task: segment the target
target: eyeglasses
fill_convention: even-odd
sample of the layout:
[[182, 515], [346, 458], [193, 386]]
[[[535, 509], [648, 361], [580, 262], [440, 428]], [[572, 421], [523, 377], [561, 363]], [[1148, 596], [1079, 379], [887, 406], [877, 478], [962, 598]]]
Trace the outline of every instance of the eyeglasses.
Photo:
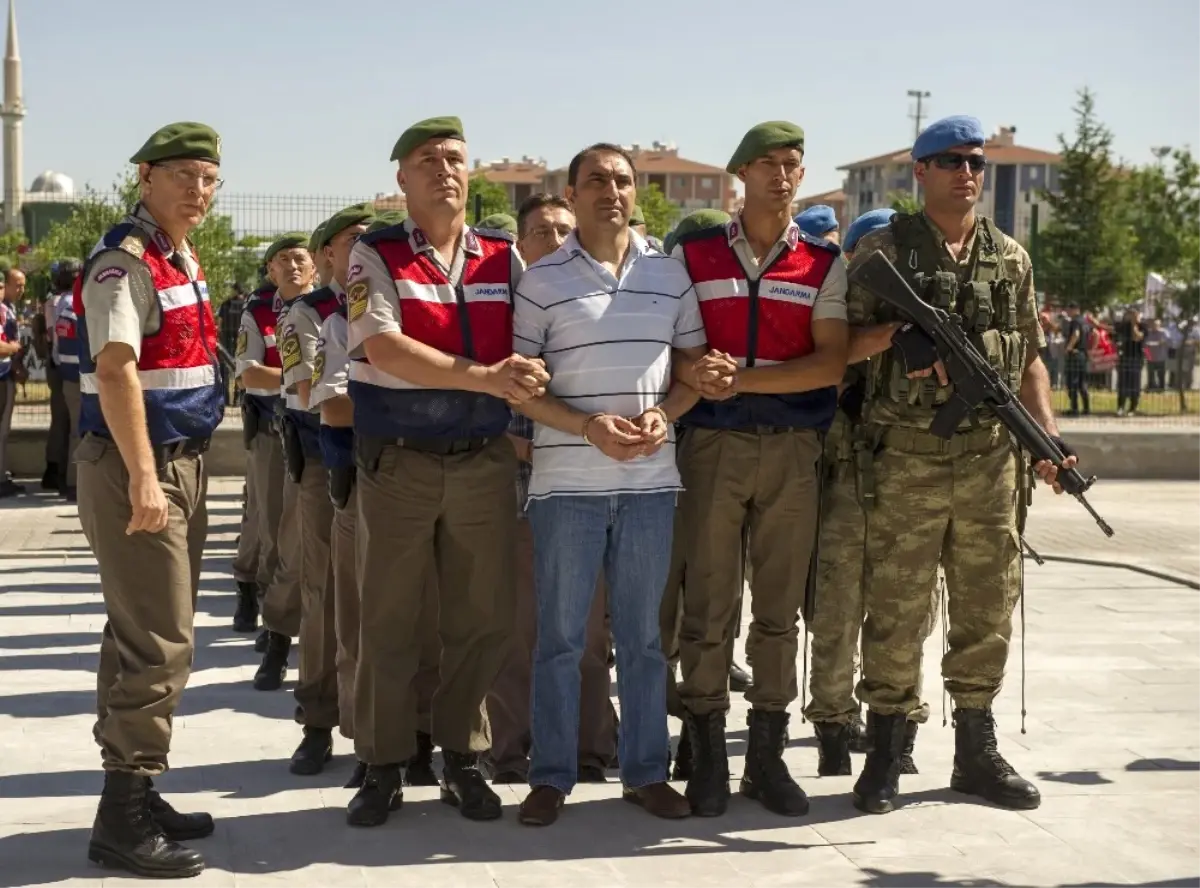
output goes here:
[[215, 176], [190, 169], [157, 164], [156, 166], [169, 174], [177, 186], [181, 188], [189, 188], [198, 182], [201, 191], [208, 192], [220, 190], [224, 183], [224, 180]]
[[942, 170], [951, 171], [957, 171], [965, 162], [971, 173], [979, 173], [986, 167], [987, 163], [986, 157], [981, 154], [974, 154], [966, 155], [953, 152], [944, 152], [925, 159], [927, 164], [931, 163]]

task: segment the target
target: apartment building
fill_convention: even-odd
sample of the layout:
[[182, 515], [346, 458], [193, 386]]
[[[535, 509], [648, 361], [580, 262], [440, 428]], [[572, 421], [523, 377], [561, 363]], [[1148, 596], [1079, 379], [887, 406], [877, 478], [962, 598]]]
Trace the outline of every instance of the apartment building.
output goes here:
[[[1040, 203], [1039, 225], [1044, 226], [1048, 220], [1049, 207], [1038, 199], [1042, 189], [1057, 193], [1060, 156], [1055, 153], [1015, 144], [1016, 127], [1002, 127], [985, 143], [984, 150], [988, 160], [983, 193], [977, 206], [979, 212], [992, 218], [1003, 231], [1023, 243], [1028, 243], [1032, 206]], [[912, 159], [907, 148], [838, 167], [845, 175], [843, 190], [846, 198], [846, 215], [851, 220], [870, 210], [891, 205], [894, 193], [916, 194], [919, 199], [923, 196], [912, 175]]]
[[[645, 188], [652, 184], [657, 185], [667, 199], [685, 213], [698, 209], [721, 209], [731, 213], [737, 196], [734, 177], [723, 168], [679, 157], [677, 145], [655, 141], [649, 148], [636, 143], [625, 147], [633, 158], [638, 175], [638, 188]], [[544, 173], [543, 188], [552, 193], [561, 194], [565, 192], [568, 171], [566, 166]]]
[[481, 175], [490, 182], [501, 185], [506, 189], [510, 206], [515, 210], [531, 195], [543, 189], [543, 182], [547, 173], [547, 165], [545, 160], [524, 156], [518, 161], [513, 161], [507, 157], [488, 163], [476, 160], [471, 172], [472, 176]]

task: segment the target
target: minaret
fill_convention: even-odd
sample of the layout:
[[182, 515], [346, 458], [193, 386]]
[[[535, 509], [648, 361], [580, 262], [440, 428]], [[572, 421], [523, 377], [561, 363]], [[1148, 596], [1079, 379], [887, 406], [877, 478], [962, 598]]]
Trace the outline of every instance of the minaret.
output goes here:
[[8, 231], [22, 227], [21, 207], [23, 200], [22, 139], [21, 135], [22, 123], [25, 112], [21, 94], [21, 68], [18, 46], [15, 9], [15, 0], [9, 0], [7, 43], [4, 65], [4, 101], [0, 113], [3, 123], [3, 230]]

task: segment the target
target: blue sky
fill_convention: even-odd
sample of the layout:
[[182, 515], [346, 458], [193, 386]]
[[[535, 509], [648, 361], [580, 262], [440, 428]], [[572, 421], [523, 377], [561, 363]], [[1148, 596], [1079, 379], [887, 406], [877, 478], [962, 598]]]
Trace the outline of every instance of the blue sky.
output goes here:
[[909, 145], [912, 137], [907, 89], [929, 90], [932, 116], [972, 112], [989, 128], [1015, 124], [1018, 143], [1053, 151], [1057, 133], [1070, 130], [1075, 89], [1090, 86], [1122, 157], [1146, 163], [1152, 145], [1200, 145], [1200, 5], [1192, 0], [1057, 0], [989, 2], [744, 2], [616, 0], [596, 3], [490, 2], [212, 0], [198, 4], [166, 3], [124, 8], [94, 0], [17, 0], [25, 102], [25, 179], [49, 168], [105, 188], [149, 133], [171, 119], [198, 119], [214, 125], [224, 137], [226, 191], [233, 193], [360, 196], [395, 190], [389, 150], [406, 124], [433, 114], [457, 114], [463, 118], [473, 157], [540, 155], [557, 167], [586, 143], [674, 141], [687, 158], [723, 165], [748, 125], [785, 117], [807, 129], [805, 195], [840, 186], [837, 165]]

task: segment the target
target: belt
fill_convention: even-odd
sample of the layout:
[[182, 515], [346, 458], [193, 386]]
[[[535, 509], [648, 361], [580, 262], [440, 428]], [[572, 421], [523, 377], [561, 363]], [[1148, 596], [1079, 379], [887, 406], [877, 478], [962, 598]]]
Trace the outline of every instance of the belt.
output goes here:
[[173, 442], [169, 444], [152, 446], [152, 450], [157, 465], [162, 466], [181, 458], [200, 455], [208, 450], [210, 445], [210, 438], [189, 438]]
[[1004, 427], [998, 424], [956, 433], [949, 441], [925, 431], [910, 428], [890, 427], [883, 431], [881, 441], [884, 447], [893, 450], [922, 455], [956, 456], [974, 452], [985, 452], [994, 448], [1003, 440]]
[[761, 435], [771, 435], [788, 433], [800, 430], [795, 427], [785, 426], [761, 425], [750, 425], [748, 426], [733, 427], [727, 430], [744, 434]]
[[405, 438], [385, 440], [385, 443], [392, 444], [401, 448], [414, 451], [446, 456], [477, 451], [482, 449], [496, 438], [490, 437], [474, 437], [472, 438], [449, 439]]

